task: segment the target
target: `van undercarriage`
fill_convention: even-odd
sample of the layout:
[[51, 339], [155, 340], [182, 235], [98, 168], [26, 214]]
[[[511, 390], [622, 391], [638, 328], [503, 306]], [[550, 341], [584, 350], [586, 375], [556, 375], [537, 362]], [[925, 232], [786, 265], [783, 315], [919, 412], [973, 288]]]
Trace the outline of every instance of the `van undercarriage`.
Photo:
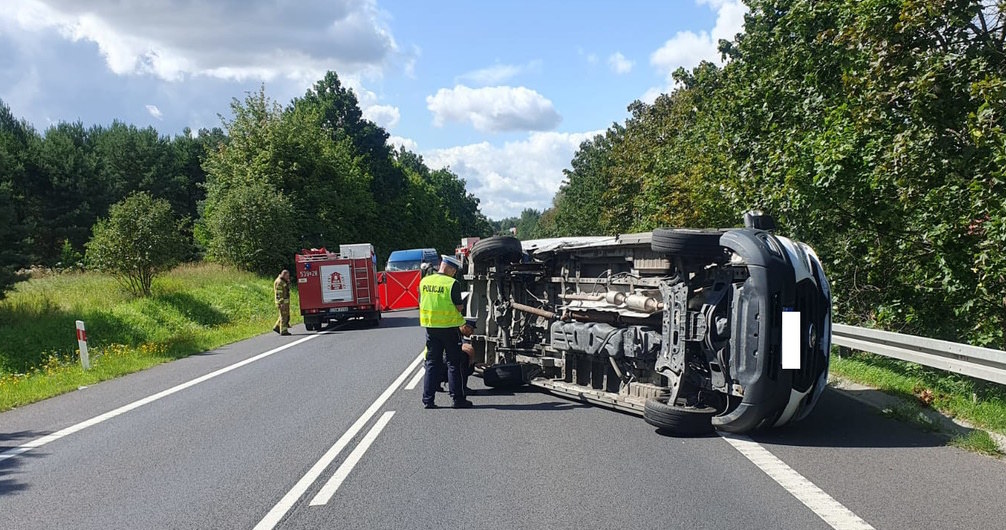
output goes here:
[[[566, 396], [638, 414], [663, 431], [692, 435], [715, 428], [736, 433], [797, 421], [809, 413], [826, 383], [830, 340], [830, 289], [818, 259], [809, 247], [758, 228], [715, 230], [668, 229], [620, 236], [524, 241], [502, 236], [481, 240], [473, 249], [465, 278], [469, 281], [468, 317], [475, 320], [478, 333], [472, 337], [476, 363], [482, 363], [487, 381], [530, 383]], [[784, 313], [800, 315], [785, 320]], [[784, 352], [790, 365], [783, 368]]]

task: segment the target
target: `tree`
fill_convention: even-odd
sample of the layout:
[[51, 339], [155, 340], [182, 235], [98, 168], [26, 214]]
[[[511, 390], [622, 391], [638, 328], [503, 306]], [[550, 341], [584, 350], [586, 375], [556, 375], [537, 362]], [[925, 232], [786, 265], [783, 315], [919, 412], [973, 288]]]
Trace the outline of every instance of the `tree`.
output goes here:
[[[225, 122], [229, 142], [208, 154], [203, 166], [207, 173], [206, 198], [202, 205], [202, 216], [196, 231], [197, 238], [208, 250], [211, 258], [262, 272], [286, 261], [276, 259], [276, 253], [289, 257], [300, 247], [329, 246], [347, 242], [371, 241], [370, 227], [377, 221], [377, 206], [369, 191], [369, 178], [356, 163], [349, 139], [334, 140], [323, 126], [316, 109], [295, 106], [284, 109], [274, 103], [261, 91], [232, 102], [233, 119]], [[258, 215], [273, 225], [257, 223], [244, 227], [234, 224], [232, 220], [244, 215]], [[238, 204], [255, 209], [244, 212], [234, 209]], [[276, 211], [279, 206], [286, 208], [286, 212]]]
[[111, 207], [108, 219], [100, 219], [93, 228], [93, 236], [86, 246], [86, 259], [89, 266], [97, 270], [110, 273], [118, 279], [134, 294], [140, 296], [150, 296], [153, 277], [173, 267], [187, 251], [187, 242], [183, 234], [187, 220], [176, 219], [168, 202], [163, 199], [153, 199], [147, 192], [137, 192]]
[[1006, 258], [1001, 250], [1006, 243], [1006, 158], [1003, 123], [1006, 105], [1006, 32], [1001, 1], [961, 0], [867, 0], [855, 1], [749, 0], [744, 33], [719, 47], [727, 62], [722, 68], [708, 63], [675, 72], [676, 87], [650, 104], [631, 103], [631, 118], [581, 146], [555, 200], [555, 224], [560, 233], [610, 233], [666, 226], [736, 226], [743, 211], [758, 207], [776, 216], [782, 232], [815, 246], [832, 281], [837, 319], [850, 323], [868, 322], [886, 328], [984, 344], [1006, 345]]
[[6, 105], [0, 100], [0, 300], [12, 285], [24, 277], [18, 272], [29, 263], [26, 255], [28, 231], [24, 218], [24, 210], [18, 207], [19, 202], [23, 204], [23, 198], [18, 196], [15, 189], [23, 185], [26, 176], [25, 160], [33, 132], [26, 124], [15, 119]]
[[261, 273], [274, 273], [284, 267], [290, 260], [296, 248], [296, 240], [292, 231], [294, 207], [288, 198], [265, 182], [254, 182], [246, 185], [231, 188], [216, 200], [211, 214], [203, 220], [209, 237], [208, 257], [213, 260]]

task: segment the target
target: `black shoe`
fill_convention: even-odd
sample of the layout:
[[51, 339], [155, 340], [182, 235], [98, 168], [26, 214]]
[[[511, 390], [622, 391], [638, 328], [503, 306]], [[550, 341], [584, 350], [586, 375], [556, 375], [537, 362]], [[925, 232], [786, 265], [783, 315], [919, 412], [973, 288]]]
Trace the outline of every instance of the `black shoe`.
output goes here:
[[276, 327], [272, 328], [273, 331], [278, 334], [280, 333], [280, 330], [278, 326], [274, 326]]
[[457, 401], [453, 403], [452, 408], [458, 409], [462, 409], [471, 408], [474, 406], [472, 402], [466, 399], [467, 400]]
[[464, 390], [465, 395], [473, 395], [477, 392], [467, 387], [465, 387]]
[[283, 336], [288, 336], [292, 334], [288, 331], [283, 331], [283, 332], [279, 334]]
[[443, 386], [442, 384], [437, 387], [436, 392], [442, 392], [440, 393], [446, 392], [446, 390]]
[[435, 409], [440, 408], [434, 403], [427, 403], [423, 405], [425, 409]]

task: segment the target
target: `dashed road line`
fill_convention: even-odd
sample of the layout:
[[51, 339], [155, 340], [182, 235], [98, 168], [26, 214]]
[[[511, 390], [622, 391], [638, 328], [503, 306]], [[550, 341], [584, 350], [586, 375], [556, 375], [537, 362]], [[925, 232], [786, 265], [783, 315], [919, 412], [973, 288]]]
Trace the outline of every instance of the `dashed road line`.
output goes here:
[[329, 465], [336, 459], [339, 454], [366, 425], [423, 359], [424, 355], [420, 354], [371, 405], [358, 419], [308, 471], [293, 487], [266, 515], [254, 528], [258, 530], [271, 530], [277, 525]]
[[364, 455], [371, 445], [376, 439], [395, 413], [394, 411], [386, 411], [362, 440], [339, 467], [334, 474], [313, 499], [310, 503], [311, 506], [318, 506], [327, 504], [328, 502]]
[[423, 378], [425, 371], [423, 368], [420, 368], [412, 379], [404, 389], [410, 391], [415, 389]]

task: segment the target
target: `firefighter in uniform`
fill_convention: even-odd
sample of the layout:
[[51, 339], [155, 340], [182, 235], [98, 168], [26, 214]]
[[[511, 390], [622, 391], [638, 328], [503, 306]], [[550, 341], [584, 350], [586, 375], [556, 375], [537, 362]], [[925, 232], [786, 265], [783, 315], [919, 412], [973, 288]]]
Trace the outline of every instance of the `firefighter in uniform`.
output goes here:
[[284, 335], [290, 335], [289, 329], [290, 311], [290, 278], [288, 270], [283, 270], [278, 276], [274, 282], [274, 290], [275, 300], [279, 313], [279, 317], [276, 324], [273, 329], [277, 333]]
[[462, 307], [461, 289], [454, 277], [461, 265], [455, 257], [443, 255], [438, 273], [426, 276], [420, 283], [420, 325], [426, 329], [426, 349], [423, 403], [426, 408], [437, 408], [434, 401], [444, 363], [446, 358], [449, 391], [453, 401], [453, 408], [469, 408], [473, 406], [472, 402], [466, 399], [464, 390], [463, 363], [467, 364], [468, 358], [462, 350], [461, 345], [462, 341], [461, 334], [471, 331], [461, 313]]

